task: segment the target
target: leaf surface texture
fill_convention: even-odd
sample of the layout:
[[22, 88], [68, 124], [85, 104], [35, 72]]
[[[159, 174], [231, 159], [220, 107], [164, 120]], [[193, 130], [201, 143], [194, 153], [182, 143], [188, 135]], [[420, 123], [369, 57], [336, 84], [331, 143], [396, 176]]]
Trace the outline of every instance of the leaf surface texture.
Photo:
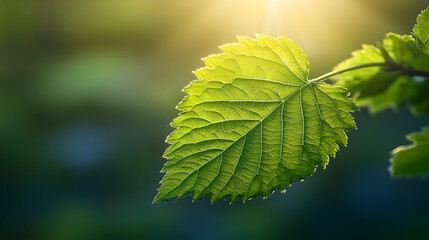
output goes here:
[[355, 123], [350, 113], [357, 108], [349, 97], [346, 88], [308, 81], [309, 65], [307, 57], [301, 48], [289, 39], [257, 35], [256, 39], [245, 37], [238, 37], [238, 43], [221, 46], [222, 53], [203, 58], [206, 66], [194, 72], [198, 79], [190, 83], [184, 90], [188, 95], [176, 107], [182, 112], [170, 123], [176, 129], [168, 136], [166, 141], [171, 144], [164, 154], [167, 161], [162, 170], [165, 175], [154, 201], [155, 202], [192, 195], [194, 200], [209, 197], [212, 202], [224, 198], [229, 198], [231, 202], [240, 198], [244, 201], [257, 196], [268, 196], [277, 189], [284, 189], [294, 182], [312, 174], [317, 166], [326, 167], [330, 156], [334, 156], [339, 144], [345, 145], [347, 141], [346, 130], [355, 128]]

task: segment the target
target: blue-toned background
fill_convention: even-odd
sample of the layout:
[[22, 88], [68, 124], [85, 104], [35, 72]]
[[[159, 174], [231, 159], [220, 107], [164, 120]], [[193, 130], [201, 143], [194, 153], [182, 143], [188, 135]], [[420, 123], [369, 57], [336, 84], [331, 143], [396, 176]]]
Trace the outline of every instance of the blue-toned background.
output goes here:
[[317, 239], [429, 239], [429, 179], [392, 179], [388, 171], [390, 150], [409, 142], [403, 136], [429, 123], [429, 118], [413, 116], [407, 108], [371, 115], [365, 108], [354, 114], [359, 130], [349, 132], [349, 147], [343, 147], [325, 170], [319, 170], [304, 182], [295, 183], [285, 194], [277, 193], [267, 199], [254, 199], [244, 204], [240, 202], [230, 205], [224, 200], [211, 205], [207, 199], [192, 203], [190, 198], [154, 205], [150, 204], [162, 177], [159, 172], [165, 161], [161, 156], [167, 145], [163, 140], [172, 130], [168, 124], [179, 112], [174, 108], [183, 96], [181, 89], [194, 78], [191, 71], [203, 66], [200, 58], [219, 51], [217, 45], [235, 41], [237, 34], [250, 36], [260, 33], [290, 37], [300, 45], [309, 56], [312, 78], [325, 73], [363, 43], [375, 44], [389, 31], [404, 34], [410, 33], [418, 13], [429, 4], [426, 0], [204, 0], [73, 0], [0, 0], [0, 222], [2, 239], [57, 239], [62, 240], [111, 239]]

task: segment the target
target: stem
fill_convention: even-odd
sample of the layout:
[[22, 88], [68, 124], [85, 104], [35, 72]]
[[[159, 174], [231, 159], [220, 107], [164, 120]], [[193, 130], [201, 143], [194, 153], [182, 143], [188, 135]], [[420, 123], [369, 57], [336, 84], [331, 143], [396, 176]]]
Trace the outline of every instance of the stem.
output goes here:
[[359, 64], [348, 67], [330, 72], [314, 79], [310, 80], [310, 82], [319, 82], [323, 80], [327, 79], [333, 76], [346, 72], [358, 69], [369, 67], [387, 67], [388, 65], [384, 62], [376, 62], [372, 63], [367, 63]]

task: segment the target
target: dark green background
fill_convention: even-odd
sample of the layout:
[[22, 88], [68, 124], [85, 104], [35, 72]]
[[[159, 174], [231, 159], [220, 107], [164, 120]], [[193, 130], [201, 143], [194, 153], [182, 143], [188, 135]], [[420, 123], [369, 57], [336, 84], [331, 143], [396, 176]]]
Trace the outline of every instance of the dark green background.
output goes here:
[[169, 123], [178, 113], [174, 107], [183, 96], [181, 89], [194, 78], [191, 71], [204, 65], [199, 58], [218, 52], [217, 45], [234, 41], [237, 34], [253, 36], [257, 32], [293, 38], [309, 55], [312, 77], [325, 73], [363, 43], [376, 43], [389, 31], [404, 34], [410, 33], [417, 15], [429, 2], [425, 0], [209, 0], [116, 0], [96, 1], [2, 0], [0, 4], [0, 199], [1, 239], [181, 239], [266, 239], [271, 238], [294, 239], [394, 239], [429, 238], [429, 181], [421, 178], [405, 179], [392, 179], [388, 171], [390, 151], [400, 145], [408, 143], [404, 136], [428, 123], [428, 118], [413, 116], [407, 108], [370, 115], [365, 108], [354, 114], [359, 130], [349, 132], [349, 147], [343, 147], [325, 170], [319, 170], [304, 182], [295, 183], [285, 194], [277, 193], [267, 199], [254, 199], [244, 204], [240, 202], [230, 205], [224, 200], [211, 205], [207, 199], [192, 203], [189, 197], [160, 204], [150, 204], [162, 177], [159, 172], [165, 160], [161, 156], [167, 145], [164, 140], [171, 130]]

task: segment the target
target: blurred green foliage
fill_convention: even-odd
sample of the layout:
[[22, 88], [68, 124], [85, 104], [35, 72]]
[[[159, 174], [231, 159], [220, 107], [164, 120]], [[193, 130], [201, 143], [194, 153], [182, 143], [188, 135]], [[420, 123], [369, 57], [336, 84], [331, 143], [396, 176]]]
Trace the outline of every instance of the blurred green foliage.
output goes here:
[[404, 181], [390, 180], [387, 168], [390, 149], [408, 142], [402, 136], [418, 129], [428, 119], [412, 117], [408, 111], [386, 112], [370, 118], [365, 110], [355, 115], [359, 132], [351, 132], [348, 150], [339, 153], [327, 170], [319, 173], [296, 188], [292, 186], [286, 195], [276, 194], [268, 200], [256, 199], [244, 204], [236, 204], [181, 201], [152, 205], [151, 201], [161, 178], [162, 154], [167, 144], [163, 141], [171, 130], [168, 123], [177, 113], [173, 106], [184, 96], [179, 90], [194, 78], [191, 71], [202, 66], [201, 57], [217, 51], [216, 46], [234, 41], [236, 34], [247, 35], [262, 33], [291, 37], [308, 53], [313, 77], [329, 71], [338, 62], [363, 43], [375, 43], [387, 32], [409, 33], [419, 12], [427, 6], [427, 0], [379, 0], [280, 1], [260, 0], [157, 1], [153, 0], [75, 0], [2, 0], [0, 6], [0, 126], [1, 231], [4, 239], [154, 239], [187, 238], [196, 239], [275, 238], [388, 238], [416, 237], [425, 233], [428, 222], [428, 182], [417, 179]]

